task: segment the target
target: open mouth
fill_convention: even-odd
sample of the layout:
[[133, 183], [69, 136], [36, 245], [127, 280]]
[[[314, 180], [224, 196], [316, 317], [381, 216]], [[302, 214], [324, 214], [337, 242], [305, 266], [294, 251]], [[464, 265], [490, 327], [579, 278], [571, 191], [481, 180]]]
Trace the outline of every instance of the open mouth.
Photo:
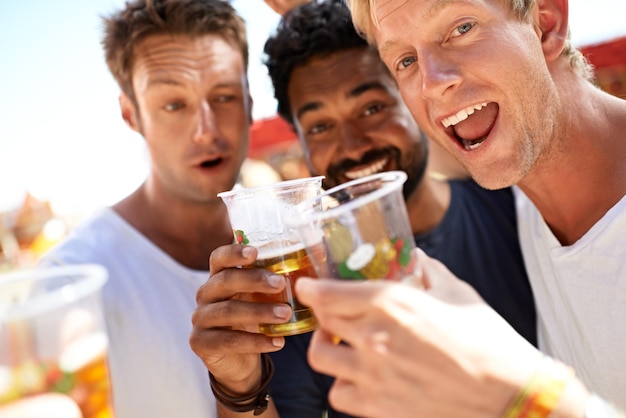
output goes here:
[[219, 157], [219, 158], [207, 160], [204, 161], [199, 165], [203, 168], [212, 168], [218, 166], [223, 160], [223, 158]]
[[389, 158], [385, 157], [366, 166], [361, 166], [351, 170], [344, 173], [345, 177], [351, 180], [363, 177], [380, 172], [385, 166], [389, 160]]
[[463, 109], [453, 115], [443, 119], [441, 124], [446, 128], [451, 128], [453, 135], [462, 147], [466, 150], [470, 151], [478, 149], [487, 138], [497, 118], [499, 110], [499, 106], [493, 102], [483, 102]]

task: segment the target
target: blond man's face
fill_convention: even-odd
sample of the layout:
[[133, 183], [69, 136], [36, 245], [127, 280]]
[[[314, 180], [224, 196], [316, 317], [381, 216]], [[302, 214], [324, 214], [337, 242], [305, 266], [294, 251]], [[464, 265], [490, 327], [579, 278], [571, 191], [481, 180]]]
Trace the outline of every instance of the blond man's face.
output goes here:
[[397, 82], [403, 98], [421, 128], [461, 162], [476, 180], [486, 188], [499, 188], [514, 184], [527, 175], [558, 131], [558, 96], [542, 49], [541, 34], [532, 22], [521, 22], [501, 0], [371, 0], [377, 22], [373, 34], [382, 59]]

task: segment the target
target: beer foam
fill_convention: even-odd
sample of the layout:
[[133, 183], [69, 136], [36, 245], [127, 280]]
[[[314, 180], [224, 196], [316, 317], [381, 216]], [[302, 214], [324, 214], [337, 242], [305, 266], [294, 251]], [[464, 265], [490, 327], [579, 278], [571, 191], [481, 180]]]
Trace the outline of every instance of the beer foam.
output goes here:
[[304, 249], [304, 244], [300, 242], [292, 243], [294, 242], [274, 242], [263, 246], [258, 247], [258, 259], [268, 259], [278, 257], [298, 251]]
[[59, 366], [61, 370], [68, 373], [72, 373], [84, 367], [97, 358], [105, 354], [108, 344], [107, 336], [102, 332], [97, 332], [82, 337], [70, 343], [63, 351], [59, 360]]

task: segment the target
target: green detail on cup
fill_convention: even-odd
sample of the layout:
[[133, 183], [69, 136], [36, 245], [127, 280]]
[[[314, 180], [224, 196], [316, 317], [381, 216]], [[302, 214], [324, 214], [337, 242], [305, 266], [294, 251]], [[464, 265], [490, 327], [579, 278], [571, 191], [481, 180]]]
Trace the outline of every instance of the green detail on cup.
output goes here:
[[73, 374], [68, 373], [64, 372], [63, 374], [59, 376], [52, 387], [52, 391], [53, 390], [60, 393], [67, 394], [73, 389], [75, 384], [75, 380]]
[[346, 262], [343, 262], [338, 265], [338, 273], [340, 277], [340, 278], [344, 279], [357, 280], [362, 280], [367, 279], [358, 271], [354, 271], [352, 270], [347, 267]]
[[242, 244], [246, 245], [249, 244], [249, 240], [245, 234], [242, 230], [234, 230], [235, 239], [237, 244]]
[[399, 264], [403, 267], [407, 266], [411, 260], [411, 247], [410, 242], [400, 239], [395, 239], [394, 245], [398, 252], [398, 260]]

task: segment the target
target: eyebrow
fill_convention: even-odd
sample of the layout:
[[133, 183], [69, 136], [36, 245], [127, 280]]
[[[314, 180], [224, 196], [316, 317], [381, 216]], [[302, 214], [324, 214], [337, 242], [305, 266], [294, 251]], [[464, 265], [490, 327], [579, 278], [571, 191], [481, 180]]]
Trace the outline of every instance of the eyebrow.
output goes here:
[[[453, 3], [457, 3], [463, 0], [436, 0], [427, 10], [425, 14], [425, 20], [431, 20], [436, 13], [447, 6]], [[392, 39], [384, 42], [378, 47], [379, 53], [381, 56], [398, 44], [399, 43]]]
[[159, 78], [155, 78], [149, 79], [148, 84], [147, 82], [147, 87], [151, 87], [157, 85], [172, 85], [179, 86], [182, 84], [177, 81], [171, 78], [161, 77], [157, 77]]
[[[381, 90], [387, 92], [388, 90], [385, 85], [378, 81], [372, 81], [360, 84], [351, 90], [346, 94], [346, 98], [355, 98], [360, 96], [366, 92], [373, 90]], [[302, 115], [308, 112], [317, 110], [323, 107], [323, 103], [317, 101], [306, 103], [298, 109], [296, 113], [297, 119], [301, 119]]]

